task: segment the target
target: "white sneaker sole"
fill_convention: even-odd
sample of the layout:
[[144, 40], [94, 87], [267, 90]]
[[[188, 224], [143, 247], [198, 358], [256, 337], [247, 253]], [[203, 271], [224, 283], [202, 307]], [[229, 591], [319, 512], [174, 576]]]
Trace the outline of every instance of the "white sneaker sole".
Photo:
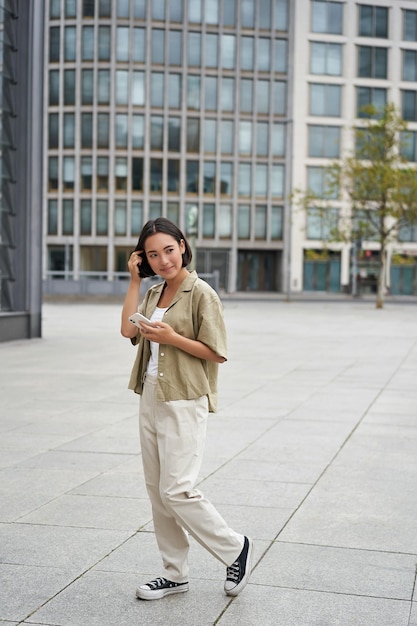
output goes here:
[[147, 588], [139, 587], [136, 591], [136, 598], [144, 600], [154, 600], [161, 599], [166, 596], [174, 594], [186, 592], [190, 589], [188, 584], [185, 584], [180, 587], [168, 588], [167, 589], [153, 590]]
[[249, 581], [252, 570], [253, 549], [254, 545], [252, 539], [248, 538], [249, 545], [248, 549], [247, 564], [245, 574], [240, 583], [233, 588], [229, 590], [224, 588], [226, 595], [234, 597], [238, 595], [245, 587]]

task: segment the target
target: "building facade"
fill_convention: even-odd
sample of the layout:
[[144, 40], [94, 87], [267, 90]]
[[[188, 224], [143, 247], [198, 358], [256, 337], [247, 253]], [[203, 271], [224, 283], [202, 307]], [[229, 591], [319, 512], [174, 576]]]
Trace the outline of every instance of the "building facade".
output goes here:
[[39, 0], [35, 3], [16, 0], [3, 0], [0, 4], [0, 66], [1, 78], [0, 105], [0, 168], [1, 172], [0, 215], [0, 341], [24, 338], [39, 337], [41, 332], [42, 274], [42, 194], [43, 102], [44, 2]]
[[[179, 224], [188, 236], [195, 237], [198, 272], [219, 272], [221, 289], [228, 291], [299, 291], [307, 289], [341, 290], [349, 288], [351, 253], [349, 246], [335, 246], [324, 265], [310, 262], [325, 246], [326, 235], [317, 216], [297, 210], [289, 200], [294, 189], [310, 187], [319, 193], [323, 186], [325, 164], [352, 149], [352, 132], [362, 104], [394, 101], [413, 130], [417, 128], [417, 43], [415, 0], [344, 0], [47, 0], [46, 18], [44, 140], [44, 278], [81, 280], [86, 277], [103, 278], [105, 283], [118, 283], [143, 223], [162, 214]], [[411, 253], [417, 246], [417, 233], [411, 230], [402, 246]], [[335, 198], [335, 216], [342, 206]]]

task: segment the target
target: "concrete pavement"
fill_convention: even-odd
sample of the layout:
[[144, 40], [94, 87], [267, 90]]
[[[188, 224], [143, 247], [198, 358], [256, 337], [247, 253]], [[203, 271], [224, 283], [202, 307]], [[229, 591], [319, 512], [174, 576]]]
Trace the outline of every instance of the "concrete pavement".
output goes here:
[[417, 545], [417, 308], [389, 302], [383, 310], [376, 310], [373, 302], [332, 302], [234, 301], [224, 301], [230, 348], [229, 361], [220, 368], [220, 412], [211, 417], [200, 487], [236, 529], [255, 538], [255, 567], [249, 585], [236, 600], [223, 594], [224, 567], [193, 542], [190, 557], [190, 592], [150, 603], [135, 600], [135, 586], [161, 573], [138, 451], [138, 399], [126, 386], [135, 351], [119, 334], [119, 304], [44, 304], [44, 339], [0, 344], [0, 624], [25, 624], [51, 626], [314, 626], [417, 626], [416, 562]]

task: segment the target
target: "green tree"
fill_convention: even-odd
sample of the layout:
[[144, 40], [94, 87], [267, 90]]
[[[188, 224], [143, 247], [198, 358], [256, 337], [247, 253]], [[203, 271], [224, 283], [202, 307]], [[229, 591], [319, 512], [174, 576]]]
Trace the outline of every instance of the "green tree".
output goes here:
[[[387, 249], [390, 243], [398, 240], [398, 234], [401, 228], [417, 223], [417, 171], [406, 157], [407, 125], [398, 114], [393, 104], [389, 104], [380, 113], [372, 105], [363, 109], [364, 125], [354, 129], [355, 147], [354, 154], [334, 162], [326, 169], [327, 198], [337, 196], [348, 201], [350, 209], [347, 215], [343, 215], [328, 231], [328, 241], [346, 241], [356, 246], [358, 242], [373, 240], [379, 244], [379, 264], [376, 305], [378, 309], [383, 307], [386, 288], [387, 264]], [[326, 208], [326, 198], [319, 199], [309, 192], [299, 195], [302, 206], [309, 209], [313, 208], [322, 214], [324, 219], [328, 212]]]

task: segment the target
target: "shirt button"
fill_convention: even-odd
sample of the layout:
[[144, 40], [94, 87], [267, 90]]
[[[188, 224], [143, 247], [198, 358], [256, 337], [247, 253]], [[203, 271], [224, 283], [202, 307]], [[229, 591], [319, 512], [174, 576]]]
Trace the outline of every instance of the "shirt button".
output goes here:
[[160, 355], [161, 356], [163, 357], [164, 356], [164, 352], [161, 352]]
[[161, 377], [165, 376], [164, 375], [162, 372], [158, 375]]

